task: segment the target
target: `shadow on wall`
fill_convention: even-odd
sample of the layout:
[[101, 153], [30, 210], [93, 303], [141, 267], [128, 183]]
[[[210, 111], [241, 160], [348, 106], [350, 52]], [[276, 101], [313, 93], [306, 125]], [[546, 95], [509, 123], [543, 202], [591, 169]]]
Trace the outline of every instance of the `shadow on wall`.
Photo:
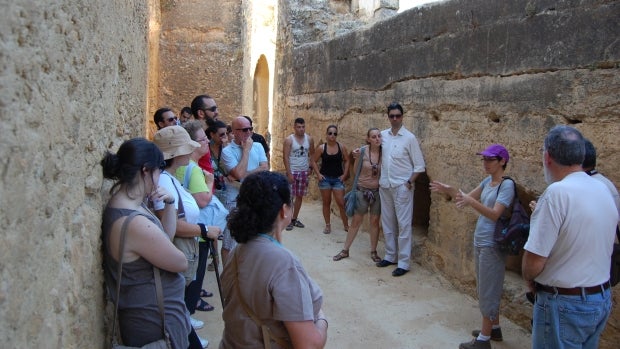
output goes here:
[[413, 226], [420, 230], [421, 227], [424, 236], [427, 236], [430, 218], [431, 194], [429, 187], [430, 180], [426, 172], [423, 172], [415, 179], [415, 187], [413, 215]]

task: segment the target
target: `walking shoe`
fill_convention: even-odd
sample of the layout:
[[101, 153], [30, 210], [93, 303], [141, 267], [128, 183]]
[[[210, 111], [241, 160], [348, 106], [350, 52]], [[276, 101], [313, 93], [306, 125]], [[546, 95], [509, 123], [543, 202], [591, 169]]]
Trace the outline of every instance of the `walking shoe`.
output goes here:
[[396, 268], [392, 273], [392, 274], [394, 277], [398, 277], [403, 275], [407, 273], [410, 270], [406, 270], [401, 268]]
[[196, 330], [200, 329], [204, 327], [204, 322], [200, 320], [196, 319], [192, 317], [190, 317], [190, 321], [193, 328]]
[[291, 222], [294, 226], [300, 228], [304, 228], [305, 226], [305, 225], [301, 223], [298, 219], [295, 219], [295, 220]]
[[[503, 338], [501, 328], [493, 328], [491, 332], [490, 339], [494, 341], [503, 341]], [[472, 336], [477, 338], [481, 331], [479, 330], [473, 330], [472, 332]]]
[[475, 339], [470, 342], [461, 343], [459, 346], [459, 349], [491, 349], [490, 341], [482, 341]]
[[288, 231], [292, 230], [294, 228], [295, 224], [295, 220], [291, 220], [291, 222], [289, 223], [285, 229]]
[[377, 263], [376, 262], [376, 266], [381, 268], [386, 267], [391, 265], [395, 265], [398, 263], [391, 262], [384, 259]]
[[200, 337], [200, 336], [197, 337], [199, 338], [202, 348], [207, 348], [209, 344], [209, 343], [208, 339]]

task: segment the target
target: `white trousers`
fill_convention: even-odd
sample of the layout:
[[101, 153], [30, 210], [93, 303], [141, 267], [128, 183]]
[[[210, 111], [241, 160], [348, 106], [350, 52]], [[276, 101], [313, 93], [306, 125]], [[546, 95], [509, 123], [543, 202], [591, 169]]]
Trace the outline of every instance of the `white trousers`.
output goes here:
[[398, 263], [398, 267], [406, 270], [410, 270], [410, 258], [412, 246], [412, 229], [413, 205], [414, 191], [408, 189], [406, 184], [397, 187], [387, 188], [380, 187], [381, 213], [381, 220], [385, 241], [385, 260]]

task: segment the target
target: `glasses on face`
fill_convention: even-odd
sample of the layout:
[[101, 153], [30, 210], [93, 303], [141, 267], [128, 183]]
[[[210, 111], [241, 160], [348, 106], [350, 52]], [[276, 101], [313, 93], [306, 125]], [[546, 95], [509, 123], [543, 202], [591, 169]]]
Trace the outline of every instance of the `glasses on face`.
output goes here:
[[327, 135], [331, 136], [334, 135], [332, 136], [337, 136], [338, 134], [338, 132], [327, 132]]
[[241, 131], [245, 133], [252, 131], [253, 131], [253, 127], [247, 127], [245, 128], [239, 128], [234, 130], [239, 131]]
[[378, 166], [377, 164], [373, 164], [372, 167], [372, 176], [375, 177], [378, 175]]
[[179, 119], [175, 116], [173, 117], [167, 118], [166, 121], [170, 123], [174, 121], [176, 121]]
[[388, 116], [390, 119], [394, 119], [402, 117], [402, 114], [388, 114]]
[[219, 137], [221, 138], [227, 135], [227, 133], [225, 132], [221, 133], [219, 133], [218, 136]]
[[197, 142], [201, 142], [200, 143], [208, 141], [208, 138], [206, 137], [204, 137], [202, 138], [194, 140]]
[[214, 112], [219, 108], [217, 106], [213, 106], [209, 108], [204, 108], [203, 111], [209, 111], [213, 113]]
[[482, 158], [482, 161], [487, 162], [498, 161], [502, 158], [498, 157], [486, 157], [486, 156]]

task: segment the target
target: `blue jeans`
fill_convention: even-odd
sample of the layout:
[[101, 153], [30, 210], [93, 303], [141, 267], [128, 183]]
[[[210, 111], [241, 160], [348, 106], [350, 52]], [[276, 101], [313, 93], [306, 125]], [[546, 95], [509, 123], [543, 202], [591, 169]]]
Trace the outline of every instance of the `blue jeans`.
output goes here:
[[610, 288], [601, 293], [579, 296], [553, 294], [542, 291], [536, 292], [536, 301], [533, 312], [532, 349], [558, 349], [571, 348], [596, 349], [601, 335], [611, 311], [611, 290]]
[[340, 177], [332, 177], [324, 176], [323, 180], [319, 181], [318, 185], [320, 190], [330, 189], [337, 190], [344, 190], [345, 187], [343, 182], [338, 178]]

